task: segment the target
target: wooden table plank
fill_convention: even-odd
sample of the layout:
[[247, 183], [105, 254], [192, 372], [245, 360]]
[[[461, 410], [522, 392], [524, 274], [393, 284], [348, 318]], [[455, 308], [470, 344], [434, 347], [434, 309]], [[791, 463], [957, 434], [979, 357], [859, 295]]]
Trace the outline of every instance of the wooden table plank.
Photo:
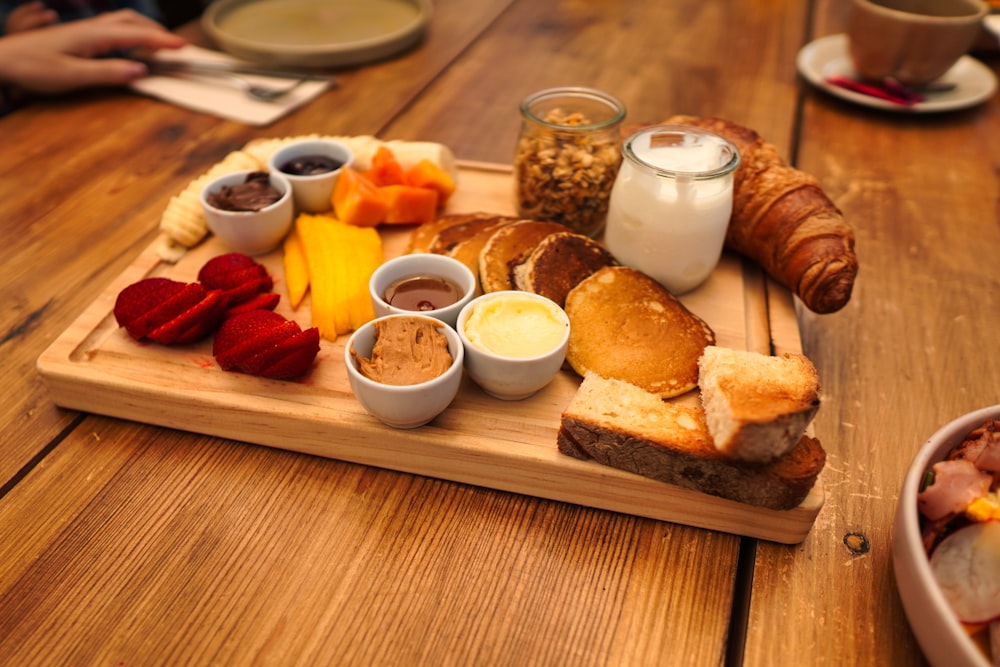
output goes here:
[[[92, 416], [0, 503], [0, 609], [0, 653], [12, 662], [108, 663], [130, 658], [145, 663], [236, 663], [277, 658], [329, 664], [381, 664], [411, 661], [564, 664], [568, 655], [580, 664], [639, 664], [653, 655], [716, 663], [726, 628], [731, 571], [715, 533], [316, 458], [209, 438], [177, 436], [167, 431]], [[712, 567], [704, 567], [705, 553], [713, 553]], [[23, 535], [26, 524], [38, 531]]]
[[[816, 175], [856, 230], [861, 268], [852, 301], [842, 312], [828, 316], [800, 313], [804, 350], [817, 364], [826, 396], [814, 426], [830, 454], [824, 476], [828, 499], [808, 540], [793, 549], [758, 546], [745, 661], [749, 665], [773, 665], [798, 655], [811, 655], [810, 664], [896, 665], [925, 663], [902, 612], [892, 572], [890, 548], [892, 521], [903, 476], [917, 449], [939, 426], [964, 412], [1000, 401], [1000, 351], [986, 333], [1000, 327], [997, 299], [1000, 268], [984, 257], [1000, 243], [996, 178], [1000, 143], [995, 132], [1000, 104], [995, 98], [979, 108], [940, 115], [905, 115], [871, 110], [843, 102], [801, 83], [804, 100], [797, 165]], [[819, 2], [812, 38], [843, 31], [846, 7], [843, 3]], [[996, 74], [1000, 72], [996, 58], [985, 60]]]
[[[469, 53], [440, 77], [417, 102], [386, 129], [386, 137], [409, 139], [423, 138], [455, 146], [461, 159], [510, 163], [519, 126], [518, 105], [527, 94], [552, 86], [577, 85], [599, 88], [617, 96], [627, 105], [627, 123], [655, 122], [676, 114], [721, 116], [757, 129], [781, 150], [788, 151], [792, 138], [796, 85], [789, 67], [801, 38], [807, 9], [802, 3], [764, 3], [742, 0], [715, 3], [680, 0], [657, 3], [623, 2], [564, 2], [555, 10], [547, 3], [519, 3], [500, 17], [485, 36], [470, 47]], [[536, 57], [518, 57], [524, 53], [540, 55]]]

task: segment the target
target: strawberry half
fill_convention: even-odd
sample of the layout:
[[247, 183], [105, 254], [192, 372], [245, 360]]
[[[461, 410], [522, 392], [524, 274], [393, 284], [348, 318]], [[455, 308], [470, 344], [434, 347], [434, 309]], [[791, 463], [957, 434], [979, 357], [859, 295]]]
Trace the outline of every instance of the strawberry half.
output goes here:
[[253, 298], [256, 294], [268, 292], [273, 288], [273, 280], [265, 267], [245, 254], [233, 252], [214, 257], [204, 264], [198, 274], [198, 281], [209, 289], [221, 289], [225, 291], [230, 307]]
[[187, 308], [147, 334], [148, 338], [164, 345], [192, 343], [206, 337], [216, 330], [222, 320], [227, 303], [226, 296], [222, 290], [206, 290], [201, 285], [202, 297], [198, 302]]
[[264, 292], [252, 296], [246, 300], [227, 308], [224, 314], [224, 318], [227, 319], [235, 315], [253, 310], [264, 310], [269, 311], [274, 310], [280, 299], [280, 295], [273, 292]]
[[150, 324], [150, 313], [183, 290], [186, 284], [163, 277], [154, 277], [141, 280], [126, 287], [118, 295], [113, 311], [114, 316], [118, 325], [125, 328], [129, 335], [138, 340], [143, 339], [153, 327]]
[[180, 283], [181, 287], [171, 296], [165, 299], [158, 305], [136, 320], [133, 324], [133, 329], [138, 333], [142, 333], [141, 338], [149, 338], [152, 331], [160, 327], [194, 307], [205, 298], [206, 292], [205, 288], [197, 283]]
[[256, 310], [230, 317], [216, 334], [213, 345], [213, 354], [221, 367], [225, 370], [237, 369], [241, 361], [248, 359], [300, 331], [298, 324], [287, 320], [279, 314], [270, 311]]
[[265, 310], [253, 310], [237, 314], [225, 320], [216, 335], [213, 347], [213, 353], [221, 368], [271, 378], [280, 379], [300, 376], [309, 370], [319, 350], [319, 340], [318, 329], [312, 328], [303, 332], [297, 323], [286, 319], [279, 314]]
[[306, 374], [311, 368], [318, 353], [320, 336], [317, 328], [311, 328], [303, 331], [298, 337], [299, 348], [271, 366], [262, 370], [259, 374], [264, 377], [276, 379], [294, 378]]
[[311, 366], [319, 350], [320, 340], [318, 329], [314, 327], [297, 333], [246, 361], [243, 365], [247, 372], [256, 375], [272, 378], [279, 378], [294, 377], [304, 374]]
[[197, 341], [212, 333], [218, 325], [226, 306], [226, 298], [222, 290], [208, 290], [200, 283], [185, 283], [165, 278], [155, 277], [141, 280], [128, 286], [119, 293], [113, 312], [116, 320], [136, 340], [150, 339], [162, 344], [182, 344]]

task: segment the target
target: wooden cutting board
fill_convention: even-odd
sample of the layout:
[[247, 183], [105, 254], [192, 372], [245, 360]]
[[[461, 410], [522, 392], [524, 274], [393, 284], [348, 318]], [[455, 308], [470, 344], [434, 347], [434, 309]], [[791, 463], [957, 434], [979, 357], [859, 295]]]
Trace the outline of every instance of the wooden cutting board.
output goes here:
[[[353, 397], [342, 362], [346, 335], [335, 342], [323, 341], [316, 365], [309, 375], [298, 381], [273, 381], [220, 370], [211, 354], [211, 341], [178, 348], [135, 342], [114, 321], [112, 310], [117, 294], [126, 286], [148, 276], [165, 276], [193, 282], [205, 261], [229, 250], [212, 236], [173, 264], [161, 261], [154, 242], [41, 354], [36, 365], [56, 403], [63, 407], [300, 452], [790, 544], [804, 540], [825, 500], [821, 478], [800, 506], [788, 511], [768, 510], [705, 495], [558, 453], [555, 440], [561, 412], [571, 399], [581, 379], [565, 370], [545, 389], [525, 401], [507, 402], [489, 397], [466, 377], [454, 403], [430, 424], [413, 430], [393, 430], [371, 417]], [[719, 346], [767, 351], [799, 351], [801, 342], [789, 292], [765, 280], [756, 265], [727, 254], [709, 280], [682, 301], [714, 329]], [[513, 188], [510, 168], [465, 162], [460, 168], [457, 191], [448, 205], [448, 212], [513, 213]], [[270, 269], [282, 299], [276, 311], [310, 327], [308, 300], [294, 313], [288, 306], [280, 250], [258, 259]], [[410, 228], [383, 230], [386, 257], [402, 253]], [[674, 400], [697, 401], [692, 393]]]

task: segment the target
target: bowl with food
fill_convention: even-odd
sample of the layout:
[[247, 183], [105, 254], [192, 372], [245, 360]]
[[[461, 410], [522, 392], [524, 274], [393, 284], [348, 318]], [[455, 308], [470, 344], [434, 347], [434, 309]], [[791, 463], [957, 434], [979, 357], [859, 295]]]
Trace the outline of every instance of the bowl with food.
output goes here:
[[300, 212], [319, 213], [329, 211], [333, 208], [332, 195], [338, 177], [343, 167], [353, 165], [354, 157], [350, 148], [344, 143], [330, 139], [315, 138], [294, 140], [284, 145], [271, 154], [268, 161], [269, 170], [281, 172], [292, 185], [295, 208]]
[[397, 256], [385, 262], [374, 271], [369, 282], [370, 295], [376, 316], [419, 313], [439, 320], [454, 328], [461, 309], [475, 297], [477, 285], [476, 276], [465, 264], [448, 256], [431, 253], [414, 253]]
[[421, 314], [396, 315], [375, 318], [357, 329], [348, 339], [344, 353], [344, 361], [350, 385], [357, 399], [369, 413], [385, 424], [396, 428], [409, 429], [425, 425], [444, 411], [457, 395], [463, 375], [464, 349], [455, 329], [434, 318]]
[[489, 395], [504, 400], [521, 400], [532, 396], [552, 381], [562, 368], [568, 346], [570, 325], [566, 312], [553, 301], [537, 294], [514, 290], [505, 290], [481, 295], [469, 302], [459, 314], [456, 327], [465, 349], [466, 369], [470, 377]]
[[219, 177], [211, 181], [203, 188], [200, 198], [208, 228], [231, 250], [248, 255], [264, 254], [276, 248], [290, 231], [294, 216], [292, 189], [288, 180], [278, 172], [242, 170]]
[[933, 666], [988, 667], [1000, 661], [1000, 452], [1000, 404], [964, 414], [936, 431], [918, 451], [904, 479], [895, 518], [892, 548], [894, 574], [904, 610], [924, 655]]

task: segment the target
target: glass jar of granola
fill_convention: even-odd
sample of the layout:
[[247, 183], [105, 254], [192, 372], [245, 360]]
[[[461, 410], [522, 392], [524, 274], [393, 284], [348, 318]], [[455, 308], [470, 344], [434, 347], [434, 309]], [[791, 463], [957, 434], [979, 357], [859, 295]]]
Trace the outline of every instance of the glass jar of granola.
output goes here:
[[621, 126], [626, 113], [624, 105], [616, 98], [599, 90], [580, 87], [561, 87], [542, 90], [526, 97], [520, 105], [522, 121], [514, 159], [515, 194], [518, 216], [535, 220], [558, 222], [578, 233], [593, 237], [602, 231], [607, 215], [609, 198], [621, 161]]

